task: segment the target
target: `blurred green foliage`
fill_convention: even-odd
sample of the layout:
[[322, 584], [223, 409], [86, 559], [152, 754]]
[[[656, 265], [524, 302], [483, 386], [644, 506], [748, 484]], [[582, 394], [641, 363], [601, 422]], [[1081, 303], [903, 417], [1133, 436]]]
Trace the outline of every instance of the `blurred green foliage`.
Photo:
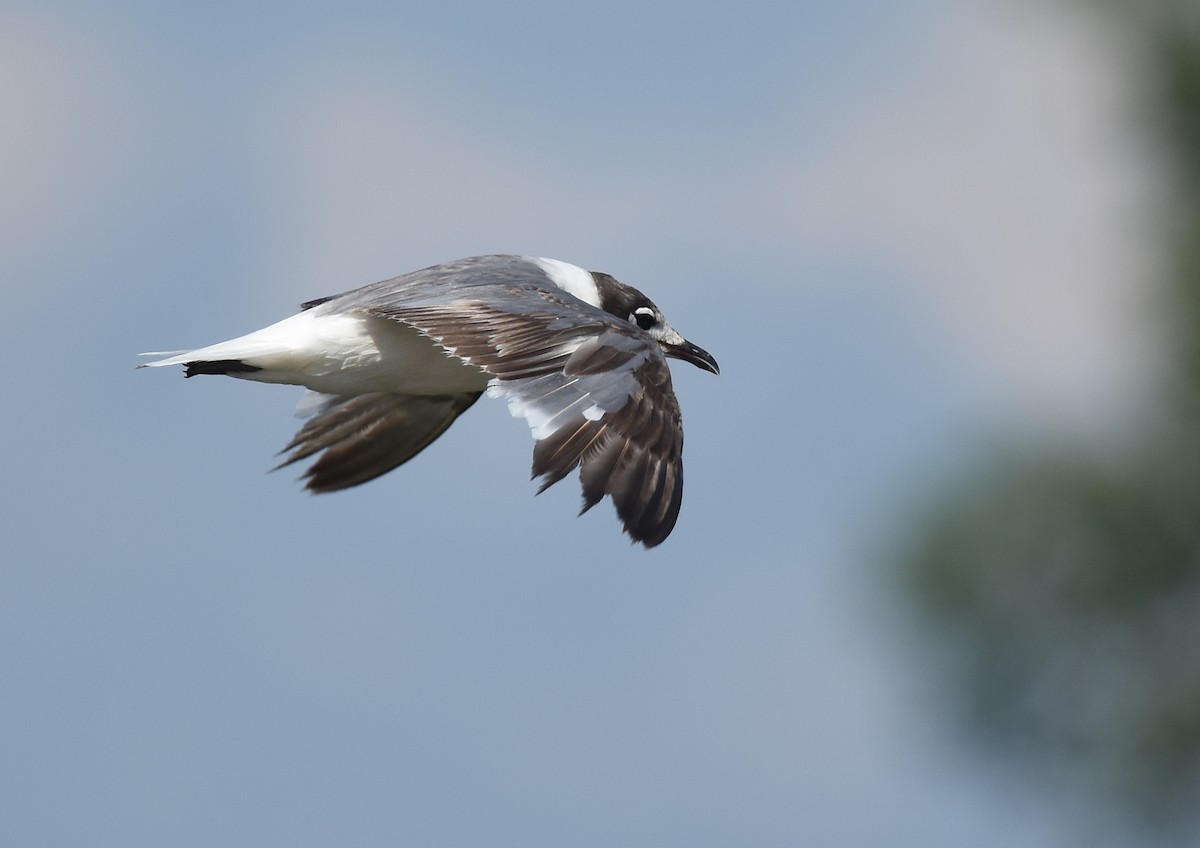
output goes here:
[[1122, 455], [1101, 457], [1039, 449], [985, 461], [941, 496], [917, 531], [904, 571], [954, 668], [978, 735], [1056, 778], [1066, 775], [1103, 799], [1115, 799], [1138, 822], [1178, 834], [1200, 834], [1200, 0], [1110, 0], [1099, 7], [1128, 31], [1142, 65], [1145, 118], [1158, 136], [1172, 179], [1172, 195], [1164, 198], [1163, 250], [1169, 252], [1166, 299], [1174, 370], [1155, 427]]

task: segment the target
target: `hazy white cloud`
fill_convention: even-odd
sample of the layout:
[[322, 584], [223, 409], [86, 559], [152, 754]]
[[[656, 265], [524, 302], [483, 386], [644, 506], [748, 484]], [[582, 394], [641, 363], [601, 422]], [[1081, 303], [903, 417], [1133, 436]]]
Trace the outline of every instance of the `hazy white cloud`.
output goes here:
[[[59, 15], [0, 13], [0, 243], [4, 257], [30, 259], [48, 250], [58, 252], [78, 248], [82, 240], [93, 239], [102, 234], [122, 200], [136, 161], [127, 139], [136, 77], [126, 71], [120, 54], [101, 28]], [[18, 286], [27, 277], [7, 274], [1, 286]]]
[[262, 118], [258, 134], [280, 217], [276, 233], [279, 261], [295, 264], [295, 270], [280, 279], [310, 278], [321, 286], [340, 279], [346, 288], [370, 281], [371, 276], [399, 273], [425, 263], [485, 252], [568, 252], [604, 235], [594, 232], [595, 218], [584, 199], [540, 170], [535, 157], [522, 150], [520, 130], [472, 109], [469, 101], [450, 87], [431, 82], [418, 68], [391, 67], [382, 76], [376, 68], [339, 64], [331, 57], [327, 65], [318, 61]]
[[1149, 215], [1156, 178], [1148, 141], [1135, 130], [1130, 64], [1121, 44], [1094, 16], [1075, 9], [966, 4], [940, 13], [925, 42], [909, 52], [907, 63], [857, 93], [851, 91], [832, 131], [765, 164], [757, 183], [747, 190], [772, 199], [780, 229], [771, 235], [800, 264], [831, 255], [868, 256], [873, 267], [891, 268], [948, 349], [985, 382], [996, 383], [995, 399], [1038, 414], [1078, 413], [1117, 401], [1156, 362], [1148, 286], [1157, 271]]

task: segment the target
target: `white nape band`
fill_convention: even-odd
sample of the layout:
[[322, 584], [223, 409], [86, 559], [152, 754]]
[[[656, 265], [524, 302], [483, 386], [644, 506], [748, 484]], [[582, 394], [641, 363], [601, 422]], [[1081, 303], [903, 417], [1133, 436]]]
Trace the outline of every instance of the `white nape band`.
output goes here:
[[591, 273], [580, 267], [558, 260], [540, 257], [525, 257], [531, 262], [539, 266], [556, 286], [589, 305], [600, 308], [600, 299], [597, 287]]

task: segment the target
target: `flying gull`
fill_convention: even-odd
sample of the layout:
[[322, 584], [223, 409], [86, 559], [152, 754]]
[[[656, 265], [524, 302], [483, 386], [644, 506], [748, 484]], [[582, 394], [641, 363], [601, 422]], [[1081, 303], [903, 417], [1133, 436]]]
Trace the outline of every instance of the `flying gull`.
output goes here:
[[438, 437], [484, 393], [506, 399], [512, 415], [525, 418], [535, 439], [532, 475], [541, 478], [540, 493], [579, 467], [586, 512], [608, 494], [629, 537], [649, 548], [663, 542], [675, 526], [682, 499], [682, 421], [666, 357], [681, 359], [718, 374], [716, 359], [675, 331], [652, 300], [610, 276], [551, 259], [510, 255], [489, 255], [456, 260], [304, 304], [298, 314], [248, 335], [200, 349], [165, 356], [139, 367], [184, 365], [186, 376], [213, 374], [263, 382], [302, 385], [309, 390], [296, 412], [309, 419], [282, 452], [289, 454], [279, 468], [321, 454], [304, 474], [310, 491], [329, 492], [365, 483], [408, 461]]

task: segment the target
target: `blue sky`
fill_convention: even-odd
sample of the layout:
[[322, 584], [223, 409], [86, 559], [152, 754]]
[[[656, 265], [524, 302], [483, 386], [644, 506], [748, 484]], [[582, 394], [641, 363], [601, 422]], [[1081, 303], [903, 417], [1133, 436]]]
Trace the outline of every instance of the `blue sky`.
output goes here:
[[[975, 446], [1003, 431], [1108, 435], [1119, 430], [1158, 372], [1144, 281], [1154, 264], [1138, 233], [1157, 177], [1129, 119], [1120, 41], [1080, 12], [917, 1], [904, 3], [577, 4], [9, 4], [0, 14], [0, 272], [4, 295], [4, 560], [0, 572], [1, 816], [20, 845], [875, 845], [1060, 845], [1067, 824], [1036, 792], [961, 746], [886, 575], [890, 533]], [[306, 300], [459, 256], [496, 251], [543, 254], [608, 272], [649, 292], [683, 333], [719, 358], [722, 376], [674, 368], [687, 431], [687, 494], [675, 535], [651, 553], [627, 544], [607, 502], [578, 520], [574, 480], [533, 498], [528, 428], [498, 403], [481, 403], [413, 463], [375, 483], [331, 497], [308, 497], [287, 472], [264, 474], [292, 433], [299, 390], [134, 371], [137, 352], [209, 344], [281, 319]]]

